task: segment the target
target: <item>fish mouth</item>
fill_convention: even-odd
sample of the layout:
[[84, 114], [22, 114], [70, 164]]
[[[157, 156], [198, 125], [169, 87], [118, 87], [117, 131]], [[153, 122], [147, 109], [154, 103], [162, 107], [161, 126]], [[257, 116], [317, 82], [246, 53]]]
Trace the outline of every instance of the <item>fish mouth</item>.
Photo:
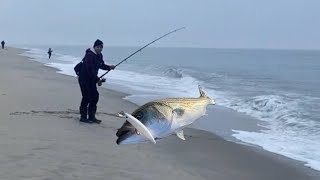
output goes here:
[[118, 145], [121, 144], [123, 144], [121, 143], [130, 137], [134, 135], [135, 135], [139, 134], [137, 132], [134, 128], [122, 128], [118, 130], [116, 134], [116, 135], [118, 138], [116, 142]]
[[119, 129], [118, 130], [116, 134], [117, 138], [118, 137], [122, 136], [131, 131], [133, 131], [133, 128], [123, 127]]
[[118, 145], [121, 144], [121, 143], [132, 135], [133, 135], [133, 132], [128, 132], [124, 134], [120, 136], [119, 136], [116, 142]]

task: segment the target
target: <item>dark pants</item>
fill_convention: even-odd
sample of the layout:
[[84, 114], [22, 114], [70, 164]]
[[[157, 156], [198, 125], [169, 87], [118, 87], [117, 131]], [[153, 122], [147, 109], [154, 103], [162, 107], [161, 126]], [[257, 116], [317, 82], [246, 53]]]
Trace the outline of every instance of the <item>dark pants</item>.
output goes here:
[[47, 53], [49, 54], [49, 60], [51, 57], [51, 53]]
[[2, 44], [2, 49], [4, 49], [4, 44]]
[[97, 90], [97, 87], [95, 82], [87, 82], [79, 81], [81, 91], [82, 95], [82, 99], [80, 107], [80, 111], [81, 117], [86, 118], [87, 118], [87, 114], [89, 114], [89, 119], [94, 118], [97, 109], [97, 105], [99, 98], [99, 94]]

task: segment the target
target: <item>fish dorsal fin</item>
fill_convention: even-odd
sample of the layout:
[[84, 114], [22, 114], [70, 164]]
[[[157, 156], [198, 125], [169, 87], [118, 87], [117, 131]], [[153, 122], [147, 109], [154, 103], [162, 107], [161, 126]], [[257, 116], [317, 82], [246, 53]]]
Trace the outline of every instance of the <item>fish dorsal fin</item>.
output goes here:
[[181, 131], [176, 131], [176, 133], [177, 137], [178, 137], [183, 140], [186, 140], [184, 136], [184, 134], [183, 130], [179, 130]]
[[200, 97], [207, 97], [207, 96], [200, 85], [198, 85], [199, 90], [200, 94]]

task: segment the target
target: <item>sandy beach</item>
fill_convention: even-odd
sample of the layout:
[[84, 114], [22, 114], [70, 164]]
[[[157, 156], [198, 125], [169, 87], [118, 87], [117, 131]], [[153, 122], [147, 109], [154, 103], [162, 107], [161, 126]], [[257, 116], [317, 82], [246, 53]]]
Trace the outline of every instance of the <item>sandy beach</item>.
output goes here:
[[252, 147], [227, 141], [211, 133], [199, 130], [191, 129], [185, 129], [186, 141], [179, 140], [176, 136], [171, 136], [160, 141], [156, 145], [150, 144], [117, 146], [115, 133], [125, 120], [116, 116], [117, 112], [124, 111], [131, 112], [138, 106], [123, 99], [125, 94], [99, 87], [100, 97], [98, 105], [98, 117], [103, 121], [101, 125], [80, 123], [78, 110], [81, 97], [79, 86], [76, 78], [59, 74], [52, 68], [46, 67], [39, 63], [30, 60], [20, 55], [24, 50], [12, 48], [0, 51], [0, 179], [11, 180], [23, 179], [42, 180], [77, 180], [128, 179], [147, 180], [180, 179], [187, 180], [191, 179], [229, 180], [233, 179], [242, 180], [295, 180], [320, 179], [320, 173], [304, 166], [299, 162]]

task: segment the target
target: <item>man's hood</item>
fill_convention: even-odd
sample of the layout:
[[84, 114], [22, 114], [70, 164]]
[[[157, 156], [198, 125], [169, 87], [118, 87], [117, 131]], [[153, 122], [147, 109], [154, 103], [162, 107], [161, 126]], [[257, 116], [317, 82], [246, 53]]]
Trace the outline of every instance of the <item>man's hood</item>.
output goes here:
[[97, 55], [97, 54], [94, 49], [95, 48], [88, 48], [86, 51], [86, 53], [92, 53], [96, 55]]

